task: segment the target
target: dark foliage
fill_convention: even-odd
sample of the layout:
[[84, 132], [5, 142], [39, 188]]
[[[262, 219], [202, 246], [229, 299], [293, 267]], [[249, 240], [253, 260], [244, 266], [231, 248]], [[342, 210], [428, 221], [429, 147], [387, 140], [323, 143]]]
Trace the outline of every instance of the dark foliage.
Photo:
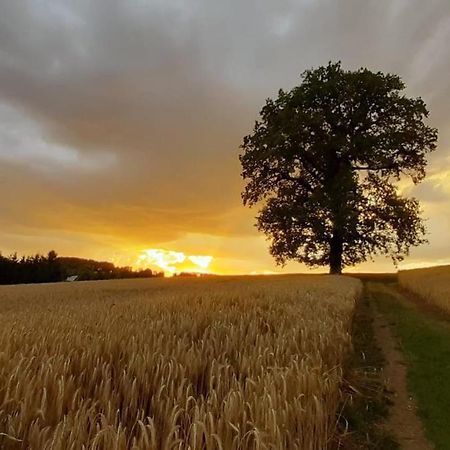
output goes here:
[[180, 273], [176, 273], [172, 276], [177, 277], [195, 278], [199, 278], [214, 277], [218, 275], [208, 273], [196, 272], [178, 272]]
[[257, 226], [271, 240], [271, 253], [280, 265], [291, 259], [313, 266], [329, 265], [331, 273], [340, 273], [343, 266], [351, 266], [364, 261], [376, 254], [390, 255], [395, 262], [401, 260], [411, 247], [423, 243], [425, 231], [417, 199], [400, 196], [396, 186], [401, 177], [409, 177], [416, 184], [425, 177], [426, 155], [436, 148], [437, 130], [423, 123], [429, 112], [421, 98], [408, 98], [400, 93], [405, 87], [399, 76], [361, 69], [357, 71], [344, 71], [339, 63], [329, 63], [328, 66], [304, 72], [302, 84], [288, 92], [280, 90], [277, 100], [268, 99], [251, 134], [244, 138], [240, 160], [243, 168], [242, 175], [247, 184], [242, 195], [244, 204], [251, 206], [260, 202], [264, 204], [257, 218]]
[[39, 255], [24, 257], [19, 258], [16, 253], [6, 258], [0, 254], [0, 284], [14, 284], [51, 282], [64, 281], [70, 276], [76, 275], [79, 280], [96, 280], [120, 278], [146, 278], [164, 275], [159, 272], [154, 272], [149, 269], [135, 271], [129, 267], [115, 267], [114, 264], [107, 262], [101, 262], [79, 258], [63, 257], [58, 257], [54, 251], [50, 251], [47, 256]]

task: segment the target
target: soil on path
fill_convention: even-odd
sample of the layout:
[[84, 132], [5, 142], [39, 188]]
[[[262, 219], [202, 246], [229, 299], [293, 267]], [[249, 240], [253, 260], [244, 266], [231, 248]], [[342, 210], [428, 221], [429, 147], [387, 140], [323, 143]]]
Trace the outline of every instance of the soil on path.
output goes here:
[[416, 405], [413, 399], [408, 392], [406, 379], [407, 369], [403, 355], [398, 348], [398, 343], [392, 334], [388, 324], [384, 317], [374, 308], [374, 332], [378, 344], [383, 351], [386, 361], [385, 367], [383, 371], [383, 375], [387, 388], [393, 392], [393, 404], [390, 410], [390, 415], [387, 421], [386, 426], [391, 433], [395, 435], [401, 449], [410, 450], [431, 450], [434, 448], [426, 438], [422, 424], [416, 413]]

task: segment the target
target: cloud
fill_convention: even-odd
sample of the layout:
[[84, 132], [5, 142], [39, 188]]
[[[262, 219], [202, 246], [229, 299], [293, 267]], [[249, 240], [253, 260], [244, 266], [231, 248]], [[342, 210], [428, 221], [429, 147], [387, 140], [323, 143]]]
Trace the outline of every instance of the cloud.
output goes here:
[[82, 154], [76, 149], [65, 145], [61, 145], [46, 141], [42, 131], [35, 122], [23, 115], [17, 110], [8, 105], [0, 104], [0, 160], [20, 165], [24, 164], [35, 169], [44, 171], [53, 170], [77, 170], [88, 171], [107, 170], [115, 161], [114, 155], [103, 152], [98, 152], [91, 154]]
[[412, 189], [411, 194], [423, 202], [434, 204], [449, 204], [450, 200], [450, 177], [447, 176], [447, 181], [445, 184], [432, 179], [426, 180]]
[[[30, 233], [55, 235], [74, 233], [74, 252], [80, 247], [77, 238], [83, 234], [88, 242], [99, 239], [113, 246], [159, 247], [158, 243], [180, 240], [191, 234], [237, 239], [258, 234], [251, 225], [253, 213], [242, 210], [239, 196], [242, 186], [237, 156], [242, 137], [249, 132], [266, 96], [274, 96], [279, 88], [291, 88], [305, 69], [340, 59], [345, 66], [396, 72], [405, 79], [410, 95], [422, 95], [431, 110], [431, 122], [440, 127], [440, 150], [431, 158], [431, 169], [439, 173], [450, 152], [450, 92], [448, 46], [450, 11], [448, 0], [434, 0], [426, 5], [422, 0], [362, 2], [355, 0], [284, 1], [260, 0], [213, 2], [206, 0], [132, 0], [125, 2], [118, 0], [0, 0], [0, 186], [8, 182], [8, 192], [15, 193], [0, 199], [0, 232], [27, 229]], [[435, 184], [425, 184], [416, 194], [428, 200], [440, 198]], [[256, 260], [267, 257], [266, 244], [261, 243], [244, 257]], [[243, 255], [235, 248], [236, 260]]]

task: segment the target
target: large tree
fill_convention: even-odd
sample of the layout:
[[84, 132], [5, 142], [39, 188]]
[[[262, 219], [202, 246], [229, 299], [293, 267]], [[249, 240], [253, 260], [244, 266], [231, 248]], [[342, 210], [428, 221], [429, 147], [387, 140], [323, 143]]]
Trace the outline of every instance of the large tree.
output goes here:
[[244, 138], [240, 160], [243, 168], [242, 175], [247, 182], [242, 197], [245, 205], [262, 204], [257, 220], [257, 227], [266, 234], [271, 243], [270, 251], [278, 263], [283, 264], [288, 260], [295, 260], [310, 266], [329, 266], [331, 273], [341, 273], [343, 267], [363, 262], [377, 254], [390, 255], [395, 263], [408, 254], [410, 247], [423, 243], [425, 231], [417, 199], [401, 196], [396, 185], [402, 178], [410, 178], [416, 185], [425, 177], [426, 154], [436, 149], [437, 131], [423, 122], [429, 113], [422, 98], [409, 98], [402, 93], [406, 86], [397, 75], [378, 73], [365, 69], [350, 71], [344, 70], [339, 63], [330, 63], [326, 66], [304, 72], [301, 84], [288, 92], [280, 90], [276, 100], [268, 99], [251, 134]]

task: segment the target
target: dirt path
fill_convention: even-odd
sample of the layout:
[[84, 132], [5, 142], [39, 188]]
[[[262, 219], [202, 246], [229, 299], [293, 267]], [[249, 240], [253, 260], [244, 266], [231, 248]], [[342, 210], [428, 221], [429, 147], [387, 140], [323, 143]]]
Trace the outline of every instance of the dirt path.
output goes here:
[[410, 450], [432, 450], [433, 447], [426, 438], [424, 432], [422, 424], [416, 414], [416, 406], [414, 401], [410, 396], [407, 390], [406, 376], [407, 372], [403, 355], [398, 348], [397, 343], [391, 332], [388, 324], [381, 314], [374, 310], [374, 332], [378, 344], [382, 349], [386, 360], [386, 364], [383, 372], [387, 388], [394, 393], [393, 398], [393, 403], [387, 423], [387, 427], [396, 437], [400, 445], [401, 449]]

